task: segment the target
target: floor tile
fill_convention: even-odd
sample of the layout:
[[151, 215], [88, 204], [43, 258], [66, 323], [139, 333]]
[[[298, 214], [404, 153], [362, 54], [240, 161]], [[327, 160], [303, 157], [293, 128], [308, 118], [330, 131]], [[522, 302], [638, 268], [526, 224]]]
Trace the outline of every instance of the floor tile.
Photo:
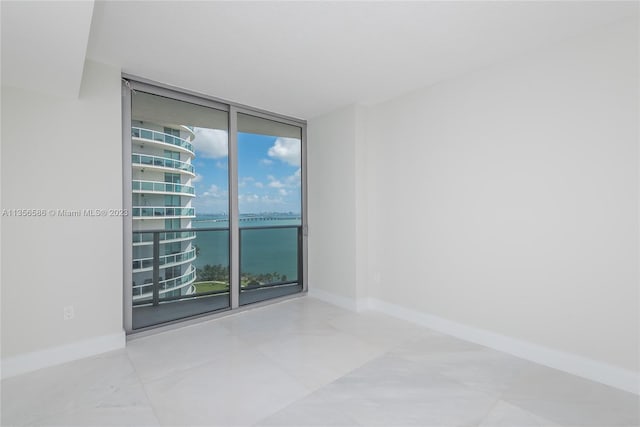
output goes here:
[[[153, 424], [154, 419], [150, 404], [132, 365], [124, 351], [117, 351], [97, 357], [89, 358], [15, 377], [2, 380], [2, 425], [52, 424], [55, 419], [62, 424], [73, 424], [74, 414], [84, 415], [103, 413], [117, 425], [119, 413], [127, 411], [140, 414], [141, 419]], [[121, 419], [122, 425], [126, 425], [126, 420]]]
[[421, 339], [401, 344], [392, 350], [392, 352], [411, 360], [422, 361], [429, 361], [433, 360], [434, 356], [440, 353], [446, 353], [470, 351], [477, 351], [487, 348], [477, 344], [466, 341], [450, 336], [435, 332], [431, 332], [430, 334], [423, 337]]
[[321, 396], [331, 396], [341, 402], [349, 403], [346, 414], [353, 418], [359, 423], [365, 425], [474, 425], [480, 422], [495, 403], [497, 398], [475, 390], [435, 372], [427, 366], [420, 363], [403, 359], [393, 355], [387, 354], [368, 363], [320, 390], [317, 394]]
[[251, 425], [281, 409], [308, 394], [310, 391], [277, 366], [256, 352], [250, 350], [236, 354], [229, 354], [212, 362], [167, 376], [144, 385], [161, 425], [214, 425], [218, 426], [239, 425]]
[[389, 349], [405, 342], [409, 342], [425, 336], [429, 336], [431, 332], [425, 328], [385, 315], [370, 311], [361, 313], [347, 313], [334, 317], [328, 321], [329, 324], [340, 331], [357, 337], [362, 340], [371, 344]]
[[368, 363], [262, 421], [260, 425], [369, 425], [392, 426], [415, 425], [423, 426], [468, 425], [477, 425], [495, 404], [495, 399], [485, 394], [474, 391], [463, 385], [432, 372], [423, 370], [413, 362], [385, 356]]
[[37, 426], [76, 426], [80, 427], [93, 426], [120, 426], [143, 427], [152, 427], [161, 426], [153, 410], [150, 406], [141, 407], [122, 407], [114, 406], [112, 407], [98, 407], [86, 408], [67, 413], [59, 413], [45, 417], [30, 425]]
[[368, 361], [383, 354], [384, 350], [352, 336], [341, 332], [329, 326], [308, 328], [305, 331], [293, 334], [279, 340], [270, 341], [259, 346], [258, 350], [272, 361], [303, 383], [307, 387], [313, 390], [334, 380], [356, 368]]
[[[477, 390], [492, 394], [499, 395], [513, 383], [518, 376], [528, 368], [536, 365], [524, 360], [504, 353], [486, 348], [474, 349], [470, 347], [460, 351], [435, 351], [426, 354], [419, 352], [414, 353], [408, 352], [393, 353], [408, 360], [419, 361], [423, 366]], [[419, 347], [422, 343], [416, 343]]]
[[496, 404], [479, 425], [479, 427], [512, 427], [516, 426], [523, 427], [560, 427], [559, 425], [528, 412], [521, 409], [504, 401], [499, 401]]
[[214, 322], [200, 324], [165, 332], [142, 338], [130, 340], [127, 344], [127, 352], [138, 374], [143, 381], [156, 379], [209, 362], [223, 354], [248, 348], [248, 346], [223, 326]]
[[297, 401], [272, 415], [260, 421], [257, 425], [262, 426], [289, 426], [293, 427], [300, 426], [356, 426], [360, 425], [356, 419], [349, 415], [353, 402], [345, 401], [337, 401], [334, 399], [326, 399], [323, 395], [313, 394], [311, 396]]
[[561, 425], [582, 426], [640, 426], [640, 397], [636, 395], [619, 390], [579, 377], [553, 369], [538, 365], [531, 365], [503, 394], [503, 400], [546, 419]]
[[557, 426], [640, 426], [640, 408], [638, 396], [539, 365], [374, 312], [353, 313], [308, 297], [245, 311], [238, 314], [130, 341], [126, 349], [2, 380], [2, 426], [46, 425], [86, 426], [121, 425], [144, 426], [206, 425], [319, 426]]

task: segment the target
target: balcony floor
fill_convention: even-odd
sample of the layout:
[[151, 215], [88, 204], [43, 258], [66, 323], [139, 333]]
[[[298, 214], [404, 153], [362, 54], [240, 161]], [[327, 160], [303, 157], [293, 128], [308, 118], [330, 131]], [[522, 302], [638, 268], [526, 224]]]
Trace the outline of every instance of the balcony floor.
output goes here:
[[599, 384], [374, 312], [353, 313], [307, 296], [127, 342], [125, 349], [2, 380], [2, 425], [100, 425], [303, 426], [415, 425], [428, 426], [630, 426], [640, 424], [638, 396]]
[[[222, 310], [229, 307], [229, 294], [219, 294], [200, 298], [166, 303], [156, 306], [139, 306], [134, 308], [133, 313], [133, 328], [137, 329], [155, 325], [178, 319], [183, 319], [192, 316]], [[241, 305], [248, 304], [297, 293], [302, 290], [300, 285], [291, 285], [278, 287], [258, 289], [249, 291], [243, 291], [240, 300]]]

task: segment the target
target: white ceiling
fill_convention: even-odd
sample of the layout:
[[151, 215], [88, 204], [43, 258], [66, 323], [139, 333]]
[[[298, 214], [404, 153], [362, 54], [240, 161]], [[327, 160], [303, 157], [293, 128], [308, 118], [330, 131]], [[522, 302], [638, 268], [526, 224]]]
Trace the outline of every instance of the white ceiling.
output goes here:
[[[431, 84], [622, 19], [638, 19], [638, 2], [276, 2], [96, 1], [86, 54], [87, 58], [121, 67], [124, 72], [245, 104], [301, 118], [310, 118], [342, 106], [357, 103], [370, 104]], [[3, 84], [5, 80], [5, 49], [12, 49], [14, 61], [20, 46], [5, 47], [5, 7], [2, 1]], [[73, 30], [86, 39], [86, 34], [58, 17], [55, 25], [63, 36]], [[54, 47], [64, 50], [59, 44], [72, 42], [49, 31], [40, 36], [41, 43], [60, 40]], [[9, 62], [8, 69], [13, 72], [35, 61]], [[69, 65], [64, 59], [50, 64], [65, 71]], [[32, 38], [41, 32], [31, 24], [28, 31]]]
[[1, 41], [2, 85], [21, 87], [56, 95], [77, 97], [79, 93], [84, 65], [94, 3], [93, 1], [61, 2], [2, 1], [0, 5], [1, 17]]

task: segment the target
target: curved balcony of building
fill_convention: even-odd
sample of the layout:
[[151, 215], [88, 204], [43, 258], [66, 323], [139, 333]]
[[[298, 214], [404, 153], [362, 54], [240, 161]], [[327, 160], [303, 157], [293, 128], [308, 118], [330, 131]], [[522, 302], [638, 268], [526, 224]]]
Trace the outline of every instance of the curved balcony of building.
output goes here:
[[[196, 249], [192, 248], [184, 252], [160, 256], [158, 260], [159, 268], [163, 269], [188, 263], [194, 261], [196, 258]], [[144, 258], [133, 259], [132, 267], [134, 273], [153, 270], [154, 264], [154, 257]]]
[[195, 189], [193, 186], [181, 184], [161, 182], [155, 181], [133, 180], [132, 185], [133, 193], [163, 194], [182, 195], [190, 197], [195, 197]]
[[135, 127], [131, 128], [132, 141], [143, 146], [146, 143], [152, 144], [164, 148], [176, 149], [190, 155], [190, 156], [195, 157], [193, 145], [190, 142], [183, 138], [166, 133], [154, 130]]
[[149, 169], [170, 172], [175, 172], [185, 174], [194, 177], [196, 176], [193, 165], [189, 163], [164, 157], [137, 153], [132, 153], [132, 167], [138, 167], [143, 171], [148, 168]]
[[[158, 284], [160, 297], [170, 292], [188, 287], [196, 281], [196, 269], [192, 265], [185, 274], [177, 277], [165, 280], [160, 280]], [[142, 284], [136, 284], [134, 281], [133, 286], [133, 300], [134, 302], [146, 299], [152, 299], [154, 284], [150, 282]]]
[[153, 206], [134, 206], [132, 209], [132, 213], [133, 219], [142, 219], [153, 218], [162, 219], [185, 218], [195, 218], [195, 209], [190, 207]]
[[[196, 238], [196, 231], [169, 231], [165, 232], [159, 233], [159, 243], [163, 244], [186, 241], [192, 240]], [[153, 233], [151, 232], [137, 231], [133, 233], [133, 246], [153, 245]]]
[[184, 125], [180, 125], [180, 127], [181, 129], [189, 134], [189, 138], [187, 139], [190, 143], [191, 142], [196, 138], [195, 129], [193, 126]]

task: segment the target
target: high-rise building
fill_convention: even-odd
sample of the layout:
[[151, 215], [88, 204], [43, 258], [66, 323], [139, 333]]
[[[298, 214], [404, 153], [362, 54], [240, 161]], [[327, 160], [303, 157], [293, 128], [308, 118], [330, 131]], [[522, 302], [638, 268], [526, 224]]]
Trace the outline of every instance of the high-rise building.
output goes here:
[[195, 138], [194, 130], [189, 127], [175, 124], [143, 122], [133, 120], [132, 125], [132, 173], [133, 257], [133, 301], [139, 303], [145, 300], [151, 300], [153, 293], [153, 233], [141, 231], [156, 230], [164, 230], [159, 235], [159, 297], [164, 298], [191, 294], [193, 290], [192, 284], [196, 279], [196, 269], [192, 262], [196, 259], [195, 232], [178, 230], [191, 228], [191, 222], [195, 215], [195, 210], [190, 204], [196, 193], [191, 181], [196, 176], [192, 161], [195, 156], [191, 141]]

